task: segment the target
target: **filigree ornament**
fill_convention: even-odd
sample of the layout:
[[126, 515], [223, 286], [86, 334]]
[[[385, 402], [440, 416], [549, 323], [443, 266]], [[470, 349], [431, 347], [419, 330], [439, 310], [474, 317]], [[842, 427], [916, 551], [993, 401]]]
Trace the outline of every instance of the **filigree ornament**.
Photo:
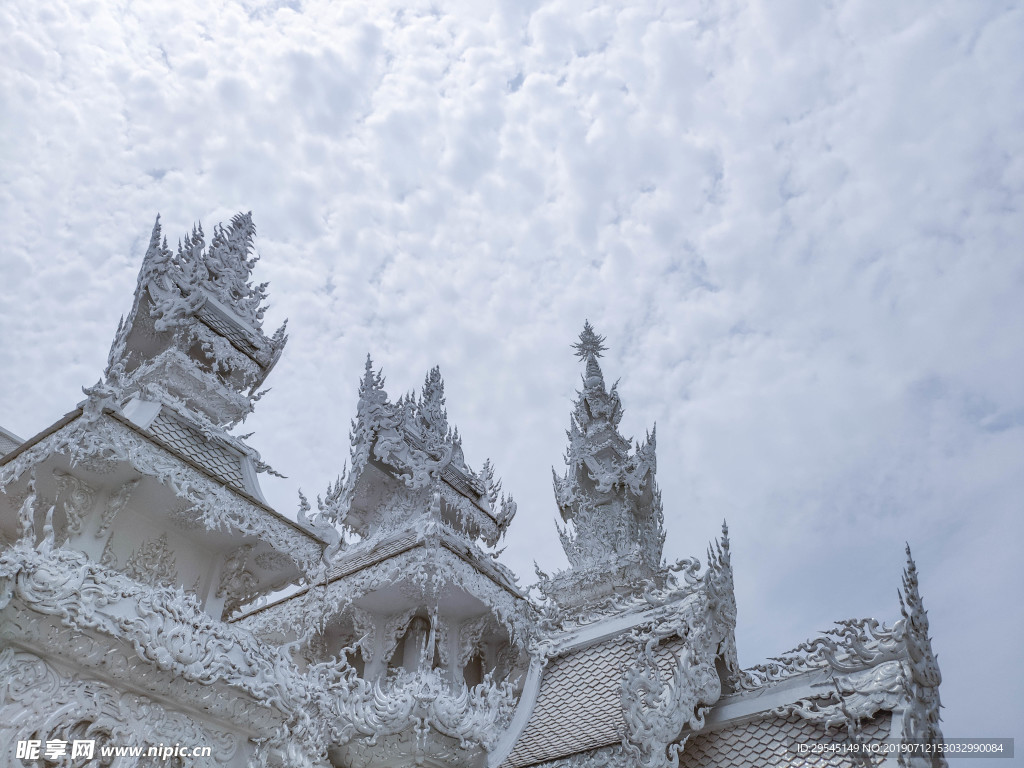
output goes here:
[[125, 572], [129, 577], [151, 586], [164, 585], [172, 585], [177, 582], [178, 577], [175, 565], [175, 557], [168, 544], [167, 534], [163, 533], [158, 537], [145, 542], [129, 556], [124, 568]]
[[71, 474], [62, 470], [56, 469], [54, 475], [57, 481], [58, 496], [64, 499], [64, 510], [67, 522], [67, 534], [70, 536], [78, 534], [81, 530], [83, 520], [91, 513], [94, 500], [95, 490], [85, 482]]
[[269, 339], [262, 330], [266, 284], [252, 284], [254, 226], [250, 214], [238, 214], [227, 227], [217, 225], [208, 248], [201, 225], [186, 236], [175, 254], [168, 248], [157, 218], [140, 273], [133, 306], [127, 318], [121, 321], [107, 360], [106, 384], [124, 393], [160, 390], [165, 394], [179, 399], [223, 426], [234, 425], [251, 413], [262, 393], [257, 390], [279, 358], [287, 339], [284, 325]]
[[384, 624], [382, 634], [381, 659], [385, 664], [390, 662], [401, 639], [418, 610], [417, 608], [412, 608], [401, 613], [393, 615], [387, 618]]
[[804, 718], [821, 724], [826, 728], [849, 722], [850, 717], [857, 719], [869, 719], [881, 710], [891, 711], [899, 706], [903, 699], [904, 668], [900, 661], [887, 661], [860, 671], [843, 674], [834, 673], [830, 680], [812, 684], [812, 688], [822, 691], [815, 696], [804, 698], [774, 710], [779, 715], [796, 714]]
[[466, 465], [458, 431], [449, 426], [444, 405], [444, 385], [437, 367], [428, 373], [419, 398], [407, 395], [392, 403], [384, 389], [384, 378], [368, 357], [360, 387], [355, 419], [352, 424], [350, 465], [318, 501], [322, 517], [365, 539], [379, 537], [383, 528], [389, 525], [389, 518], [371, 510], [353, 511], [352, 504], [371, 464], [387, 473], [411, 492], [423, 491], [441, 495], [446, 515], [462, 532], [491, 546], [495, 545], [515, 516], [516, 506], [513, 499], [500, 493], [500, 481], [494, 477], [493, 467], [487, 462], [483, 479]]
[[[681, 603], [657, 609], [646, 625], [634, 630], [632, 636], [638, 647], [636, 662], [624, 671], [621, 697], [625, 727], [621, 746], [638, 765], [647, 768], [677, 768], [679, 754], [685, 743], [683, 728], [697, 731], [703, 728], [705, 714], [720, 698], [723, 689], [715, 663], [735, 631], [734, 615], [715, 609], [713, 597], [702, 589]], [[675, 660], [670, 677], [659, 667], [657, 655], [671, 653]], [[724, 559], [709, 569], [709, 574], [728, 565], [728, 539], [725, 536]]]
[[374, 617], [368, 612], [353, 606], [351, 610], [351, 617], [356, 638], [355, 642], [366, 665], [372, 663], [375, 657], [377, 634], [377, 623]]
[[108, 501], [101, 518], [101, 522], [94, 535], [98, 538], [102, 538], [106, 533], [118, 515], [127, 505], [133, 492], [140, 482], [140, 478], [134, 478], [121, 485]]
[[[460, 589], [481, 599], [514, 642], [526, 643], [533, 634], [534, 621], [532, 611], [522, 599], [461, 559], [439, 557], [425, 547], [419, 546], [403, 552], [370, 568], [364, 569], [323, 586], [313, 588], [271, 609], [240, 617], [238, 623], [261, 637], [293, 637], [297, 628], [311, 628], [345, 614], [355, 602], [374, 591], [386, 586], [406, 585], [410, 597], [427, 605], [441, 588]], [[390, 630], [384, 629], [385, 644]]]
[[248, 691], [268, 705], [276, 703], [289, 711], [302, 705], [307, 698], [301, 676], [278, 651], [258, 642], [247, 632], [215, 620], [203, 612], [198, 602], [179, 587], [149, 586], [87, 559], [83, 554], [64, 548], [34, 548], [24, 539], [0, 554], [0, 594], [5, 584], [10, 591], [10, 599], [17, 599], [33, 612], [57, 618], [62, 625], [77, 631], [93, 630], [128, 641], [140, 657], [193, 682], [208, 684], [219, 680]]
[[194, 718], [167, 709], [151, 698], [118, 690], [99, 682], [69, 675], [31, 654], [5, 648], [0, 653], [0, 711], [0, 743], [13, 746], [18, 740], [37, 739], [43, 742], [54, 740], [69, 742], [75, 739], [95, 739], [102, 745], [146, 748], [158, 744], [190, 744], [211, 746], [211, 759], [218, 765], [240, 765], [238, 758], [244, 756], [244, 737], [197, 722]]
[[118, 568], [118, 563], [116, 555], [115, 556], [113, 541], [114, 537], [110, 536], [107, 541], [101, 554], [100, 562], [103, 566], [114, 569]]
[[323, 513], [310, 515], [311, 506], [301, 490], [298, 493], [300, 502], [296, 518], [299, 524], [328, 543], [323, 555], [324, 564], [330, 563], [345, 544], [342, 536], [335, 526]]
[[225, 598], [224, 610], [228, 615], [232, 612], [241, 604], [254, 596], [254, 589], [257, 583], [256, 577], [246, 567], [255, 544], [245, 544], [235, 549], [228, 558], [223, 565], [216, 595], [220, 598]]
[[872, 618], [843, 620], [817, 638], [802, 643], [792, 650], [765, 663], [743, 670], [737, 684], [743, 690], [755, 690], [806, 672], [825, 669], [841, 672], [857, 672], [869, 666], [903, 658], [904, 649], [902, 626], [889, 627]]
[[640, 768], [677, 768], [686, 739], [680, 737], [684, 726], [696, 731], [703, 727], [705, 714], [721, 695], [721, 686], [713, 661], [687, 646], [678, 656], [671, 679], [667, 680], [659, 669], [654, 656], [654, 649], [658, 641], [656, 637], [648, 637], [644, 642], [635, 667], [626, 670], [622, 685], [622, 701], [625, 729], [622, 745]]
[[493, 620], [488, 614], [466, 622], [459, 627], [457, 664], [459, 668], [465, 667], [467, 663], [481, 648], [481, 642], [487, 632], [494, 633]]
[[414, 671], [394, 670], [372, 682], [361, 679], [354, 669], [337, 660], [311, 667], [311, 672], [320, 683], [319, 688], [329, 697], [320, 705], [330, 716], [330, 738], [335, 745], [342, 746], [357, 738], [374, 745], [379, 739], [409, 731], [423, 739], [431, 729], [458, 742], [458, 748], [491, 750], [511, 717], [516, 699], [509, 683], [495, 683], [488, 675], [482, 683], [471, 688], [464, 684], [451, 682], [442, 670], [421, 667]]
[[218, 224], [214, 230], [214, 238], [207, 249], [202, 226], [195, 227], [179, 246], [176, 254], [172, 254], [161, 237], [159, 216], [155, 224], [139, 281], [148, 287], [154, 303], [153, 315], [158, 332], [173, 327], [173, 323], [201, 309], [209, 295], [231, 310], [251, 330], [260, 330], [265, 309], [262, 305], [266, 298], [266, 283], [254, 285], [249, 280], [258, 257], [252, 256], [255, 229], [250, 212], [234, 216], [228, 228]]

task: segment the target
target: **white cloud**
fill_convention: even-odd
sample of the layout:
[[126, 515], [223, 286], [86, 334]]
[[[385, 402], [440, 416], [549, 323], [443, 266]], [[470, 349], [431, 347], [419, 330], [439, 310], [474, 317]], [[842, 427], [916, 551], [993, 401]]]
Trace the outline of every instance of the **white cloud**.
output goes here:
[[622, 377], [626, 432], [638, 436], [657, 420], [660, 476], [670, 524], [667, 556], [699, 555], [727, 516], [734, 537], [742, 661], [751, 664], [850, 614], [893, 616], [904, 538], [915, 546], [943, 669], [946, 732], [953, 736], [1010, 735], [1024, 713], [1003, 672], [1020, 668], [1012, 641], [1024, 627], [1024, 615], [1001, 597], [1024, 577], [1012, 544], [1024, 531], [1018, 514], [1024, 449], [1022, 259], [1024, 13], [1015, 3], [601, 3], [557, 1], [499, 7], [470, 3], [269, 3], [130, 6], [10, 3], [0, 13], [0, 221], [4, 299], [0, 304], [0, 424], [31, 435], [69, 409], [100, 372], [119, 312], [126, 310], [154, 214], [160, 210], [169, 236], [253, 209], [276, 321], [290, 317], [291, 343], [252, 422], [256, 446], [292, 479], [267, 484], [274, 503], [291, 510], [298, 485], [315, 494], [341, 469], [364, 354], [384, 367], [392, 395], [419, 385], [427, 368], [439, 362], [471, 462], [491, 456], [521, 505], [506, 555], [528, 581], [534, 555], [548, 570], [561, 562], [547, 473], [559, 463], [578, 369], [568, 346], [587, 316], [609, 338], [606, 377]]

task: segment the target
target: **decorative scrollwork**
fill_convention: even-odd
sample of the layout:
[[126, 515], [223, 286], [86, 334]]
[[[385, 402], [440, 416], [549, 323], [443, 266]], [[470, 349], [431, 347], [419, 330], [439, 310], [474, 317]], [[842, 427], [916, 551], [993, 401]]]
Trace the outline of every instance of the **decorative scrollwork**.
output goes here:
[[121, 748], [146, 747], [157, 744], [191, 744], [211, 747], [211, 758], [218, 764], [237, 763], [235, 758], [243, 749], [244, 740], [239, 735], [198, 723], [191, 717], [165, 708], [151, 698], [118, 690], [98, 682], [69, 675], [31, 654], [6, 648], [0, 651], [0, 678], [5, 682], [0, 688], [0, 742], [12, 746], [17, 740], [37, 739], [43, 742], [53, 740], [92, 739]]
[[151, 586], [176, 584], [178, 577], [175, 564], [175, 557], [168, 545], [167, 533], [163, 533], [158, 537], [145, 542], [129, 556], [124, 568], [126, 574], [136, 580]]
[[225, 599], [224, 609], [225, 613], [230, 614], [241, 604], [252, 597], [257, 581], [255, 576], [247, 567], [249, 558], [255, 545], [250, 543], [240, 546], [234, 550], [223, 565], [217, 591], [215, 596]]
[[127, 505], [133, 492], [140, 482], [140, 478], [134, 478], [122, 484], [109, 500], [102, 514], [101, 522], [95, 533], [96, 538], [102, 538], [106, 533], [118, 515]]
[[432, 728], [450, 738], [457, 740], [461, 749], [479, 748], [490, 752], [511, 717], [515, 702], [512, 687], [506, 682], [496, 683], [488, 676], [478, 685], [471, 687], [449, 681], [443, 671], [421, 667], [414, 671], [399, 669], [371, 682], [357, 676], [354, 669], [337, 659], [311, 667], [311, 673], [320, 683], [318, 689], [326, 699], [320, 702], [330, 719], [330, 735], [333, 743], [342, 746], [354, 739], [376, 740], [409, 731], [424, 735]]
[[57, 481], [58, 496], [64, 498], [64, 510], [67, 522], [67, 536], [77, 535], [81, 530], [83, 520], [91, 513], [94, 501], [95, 491], [92, 487], [72, 474], [56, 468], [54, 475]]

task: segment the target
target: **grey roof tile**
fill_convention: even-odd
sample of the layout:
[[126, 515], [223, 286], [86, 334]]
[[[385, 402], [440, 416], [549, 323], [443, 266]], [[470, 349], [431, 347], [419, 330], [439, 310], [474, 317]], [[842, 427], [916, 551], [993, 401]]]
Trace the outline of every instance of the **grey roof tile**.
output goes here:
[[260, 350], [253, 342], [252, 335], [244, 330], [237, 323], [222, 316], [205, 305], [197, 314], [198, 318], [211, 329], [229, 340], [239, 350], [258, 362], [257, 358]]
[[406, 533], [377, 544], [371, 548], [347, 553], [343, 551], [329, 573], [327, 581], [333, 581], [358, 571], [374, 563], [382, 561], [417, 545], [417, 536], [413, 533]]
[[[788, 768], [849, 768], [855, 764], [850, 757], [841, 753], [799, 754], [794, 748], [796, 744], [822, 744], [827, 745], [845, 743], [847, 739], [845, 728], [827, 730], [816, 724], [797, 716], [771, 716], [709, 733], [693, 735], [687, 742], [680, 757], [679, 768], [753, 768], [757, 766], [778, 766]], [[887, 739], [891, 726], [891, 713], [883, 712], [871, 720], [861, 724], [863, 734], [870, 742], [879, 742]]]
[[220, 444], [207, 438], [197, 429], [171, 413], [167, 408], [163, 408], [148, 428], [149, 432], [163, 444], [213, 474], [227, 484], [240, 491], [248, 493], [244, 483], [241, 465], [241, 457]]
[[[620, 742], [623, 725], [621, 698], [621, 685], [625, 666], [635, 664], [637, 647], [627, 636], [618, 636], [552, 660], [545, 672], [531, 717], [503, 768], [518, 768]], [[674, 667], [674, 652], [680, 651], [682, 640], [677, 639], [658, 648], [657, 655], [659, 668], [668, 675]]]

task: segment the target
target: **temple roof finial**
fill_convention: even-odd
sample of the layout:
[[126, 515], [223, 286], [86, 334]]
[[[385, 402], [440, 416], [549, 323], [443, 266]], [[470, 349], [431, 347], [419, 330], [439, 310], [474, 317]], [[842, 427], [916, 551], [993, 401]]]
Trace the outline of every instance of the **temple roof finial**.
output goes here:
[[539, 588], [557, 603], [577, 606], [608, 596], [622, 581], [624, 573], [631, 573], [638, 579], [665, 580], [661, 560], [665, 535], [660, 495], [654, 477], [656, 469], [655, 435], [650, 433], [646, 442], [630, 451], [630, 442], [617, 430], [623, 410], [616, 385], [607, 390], [597, 359], [606, 348], [603, 339], [587, 321], [574, 348], [577, 356], [587, 362], [582, 388], [578, 392], [567, 435], [570, 441], [565, 455], [566, 471], [562, 476], [553, 470], [554, 493], [562, 521], [573, 525], [558, 530], [570, 567]]
[[579, 337], [579, 341], [571, 346], [576, 350], [575, 354], [582, 360], [586, 360], [592, 355], [595, 357], [601, 357], [603, 352], [608, 348], [604, 345], [605, 337], [596, 334], [588, 319]]
[[159, 246], [162, 233], [160, 223], [160, 214], [157, 212], [155, 219], [154, 226], [152, 231], [150, 247], [157, 247]]
[[941, 702], [938, 690], [942, 679], [936, 655], [931, 645], [928, 616], [920, 593], [917, 569], [908, 543], [906, 547], [907, 563], [903, 576], [902, 591], [898, 592], [904, 624], [903, 639], [907, 649], [907, 668], [904, 680], [908, 701], [905, 712], [902, 737], [905, 743], [918, 742], [930, 745], [942, 745], [943, 739], [939, 726]]
[[373, 386], [375, 379], [375, 375], [372, 358], [369, 351], [366, 356], [364, 367], [363, 386], [370, 388]]

